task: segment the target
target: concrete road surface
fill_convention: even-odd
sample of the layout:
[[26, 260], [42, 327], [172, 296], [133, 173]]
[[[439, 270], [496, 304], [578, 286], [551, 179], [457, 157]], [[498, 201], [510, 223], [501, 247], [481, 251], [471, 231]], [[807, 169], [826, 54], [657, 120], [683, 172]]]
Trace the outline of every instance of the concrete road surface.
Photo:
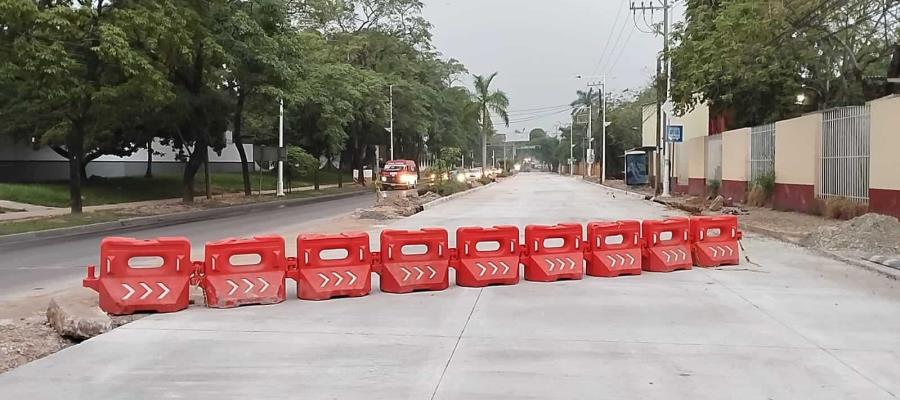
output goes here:
[[[447, 291], [397, 295], [378, 293], [362, 298], [307, 302], [291, 298], [281, 305], [218, 310], [195, 307], [183, 312], [148, 317], [0, 376], [0, 399], [209, 399], [232, 398], [267, 399], [771, 399], [893, 399], [900, 393], [900, 298], [897, 282], [762, 236], [747, 235], [743, 243], [751, 260], [738, 266], [608, 279], [587, 277], [583, 280], [473, 289], [452, 286]], [[525, 174], [390, 225], [403, 227], [547, 223], [624, 218], [653, 218], [672, 213], [659, 206], [568, 178], [545, 174]]]
[[[101, 238], [112, 235], [106, 232], [75, 237], [5, 245], [0, 246], [0, 300], [16, 298], [26, 295], [35, 295], [80, 284], [80, 279], [85, 276], [85, 265], [98, 263], [98, 249]], [[202, 259], [202, 250], [204, 242], [229, 237], [245, 237], [261, 234], [283, 234], [289, 238], [296, 237], [297, 233], [318, 228], [323, 220], [353, 211], [358, 208], [371, 206], [375, 200], [371, 193], [363, 193], [358, 196], [347, 198], [228, 217], [180, 224], [165, 227], [139, 228], [116, 231], [114, 235], [141, 238], [152, 238], [164, 236], [184, 236], [190, 239], [195, 249], [195, 259]]]

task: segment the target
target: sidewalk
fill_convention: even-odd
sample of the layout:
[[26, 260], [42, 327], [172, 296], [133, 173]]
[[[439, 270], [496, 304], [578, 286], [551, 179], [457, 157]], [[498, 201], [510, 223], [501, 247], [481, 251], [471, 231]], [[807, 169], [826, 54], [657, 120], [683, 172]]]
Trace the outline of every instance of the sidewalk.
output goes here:
[[[0, 214], [0, 223], [4, 222], [28, 219], [68, 215], [71, 211], [67, 208], [63, 208], [40, 206], [3, 200], [0, 200], [0, 207], [8, 209], [21, 210], [26, 211], [14, 212], [9, 212]], [[125, 203], [119, 203], [90, 206], [84, 207], [84, 213], [125, 209], [133, 209], [175, 204], [182, 203], [182, 198], [173, 198], [171, 199], [164, 199]], [[246, 198], [242, 192], [228, 193], [213, 196], [212, 201], [218, 200], [240, 198]], [[313, 190], [314, 186], [306, 186], [292, 189], [294, 191], [300, 192]], [[320, 189], [337, 188], [336, 184], [320, 185]], [[206, 196], [195, 196], [195, 201], [202, 202], [207, 201]], [[271, 195], [276, 192], [273, 190], [262, 191], [262, 195]], [[258, 192], [253, 192], [252, 198], [259, 196]]]

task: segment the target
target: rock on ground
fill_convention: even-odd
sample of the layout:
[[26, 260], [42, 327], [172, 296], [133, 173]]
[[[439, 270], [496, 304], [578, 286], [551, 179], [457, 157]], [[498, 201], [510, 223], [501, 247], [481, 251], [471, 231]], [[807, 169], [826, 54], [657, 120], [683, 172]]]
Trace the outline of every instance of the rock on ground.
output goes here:
[[900, 222], [894, 217], [879, 214], [869, 213], [834, 226], [820, 227], [807, 236], [802, 242], [803, 245], [820, 249], [836, 251], [854, 251], [872, 255], [900, 255]]
[[720, 211], [723, 207], [725, 202], [725, 198], [723, 196], [719, 195], [712, 201], [708, 207], [709, 211]]
[[85, 289], [51, 299], [47, 311], [47, 319], [50, 325], [62, 336], [77, 340], [84, 340], [106, 332], [113, 328], [113, 320], [98, 307], [98, 295], [89, 289]]

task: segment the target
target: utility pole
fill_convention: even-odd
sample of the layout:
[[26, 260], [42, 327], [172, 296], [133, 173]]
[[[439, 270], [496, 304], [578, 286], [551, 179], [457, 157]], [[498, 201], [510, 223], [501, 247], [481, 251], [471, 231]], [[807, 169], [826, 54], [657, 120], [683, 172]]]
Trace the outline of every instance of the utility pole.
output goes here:
[[576, 117], [577, 112], [572, 114], [572, 124], [570, 130], [570, 156], [568, 161], [569, 169], [569, 175], [572, 176], [574, 175], [573, 171], [574, 167], [573, 148], [574, 149], [573, 139]]
[[277, 173], [278, 177], [277, 181], [276, 196], [281, 197], [285, 195], [284, 190], [284, 163], [282, 155], [286, 155], [284, 148], [284, 137], [283, 133], [284, 119], [283, 99], [279, 99], [279, 122], [278, 145], [278, 156]]
[[584, 160], [585, 168], [583, 172], [583, 176], [587, 177], [591, 176], [590, 170], [593, 163], [589, 163], [589, 154], [592, 150], [592, 143], [593, 139], [592, 134], [592, 103], [593, 105], [592, 96], [592, 88], [589, 88], [588, 97], [589, 102], [588, 107], [588, 116], [587, 133], [585, 138], [586, 142], [585, 149], [585, 156]]
[[659, 127], [661, 140], [660, 145], [660, 151], [662, 155], [662, 191], [661, 196], [665, 197], [670, 195], [670, 182], [669, 177], [671, 164], [670, 155], [666, 135], [668, 128], [668, 118], [666, 114], [671, 112], [671, 58], [669, 53], [670, 35], [670, 15], [671, 9], [670, 0], [656, 0], [662, 5], [655, 5], [653, 1], [650, 1], [646, 4], [642, 1], [639, 6], [634, 3], [631, 4], [630, 8], [635, 15], [639, 10], [643, 13], [649, 11], [652, 13], [658, 10], [662, 10], [663, 14], [663, 30], [662, 34], [664, 42], [662, 55], [665, 65], [666, 71], [666, 99], [665, 106], [658, 106]]
[[391, 160], [394, 160], [394, 122], [393, 113], [394, 109], [393, 104], [393, 85], [389, 85], [390, 109], [390, 125], [389, 129], [390, 135], [390, 150], [389, 154]]

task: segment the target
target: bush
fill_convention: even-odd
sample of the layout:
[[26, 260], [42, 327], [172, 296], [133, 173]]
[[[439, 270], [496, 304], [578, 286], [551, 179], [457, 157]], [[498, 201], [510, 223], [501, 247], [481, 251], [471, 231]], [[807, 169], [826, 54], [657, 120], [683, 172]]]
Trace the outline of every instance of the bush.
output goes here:
[[494, 182], [494, 179], [490, 177], [483, 177], [477, 180], [482, 185], [486, 185], [491, 183]]
[[455, 193], [461, 192], [469, 189], [468, 184], [455, 181], [445, 181], [437, 184], [433, 186], [432, 191], [442, 196], [446, 196], [451, 195]]
[[715, 197], [718, 196], [721, 184], [721, 181], [713, 179], [709, 181], [707, 186], [708, 192], [711, 197]]
[[751, 181], [750, 190], [747, 197], [747, 205], [760, 207], [768, 204], [774, 191], [775, 181], [775, 176], [774, 172], [769, 172], [769, 173], [762, 175]]
[[843, 197], [827, 198], [824, 203], [824, 210], [822, 210], [822, 215], [828, 218], [846, 220], [852, 219], [865, 214], [868, 212], [868, 208], [866, 204], [858, 202]]

